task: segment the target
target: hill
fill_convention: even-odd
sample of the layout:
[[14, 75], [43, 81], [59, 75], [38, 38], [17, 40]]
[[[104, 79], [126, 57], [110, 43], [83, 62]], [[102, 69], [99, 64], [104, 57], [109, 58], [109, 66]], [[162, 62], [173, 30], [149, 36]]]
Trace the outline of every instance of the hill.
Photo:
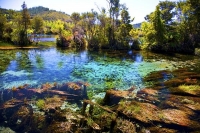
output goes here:
[[[52, 21], [57, 20], [66, 21], [70, 20], [70, 15], [69, 15], [64, 12], [57, 11], [55, 10], [51, 10], [48, 8], [40, 6], [36, 7], [28, 8], [29, 13], [32, 19], [35, 16], [39, 16], [43, 18], [43, 20], [48, 20]], [[9, 17], [7, 16], [11, 16], [9, 14], [11, 14], [13, 12], [19, 12], [21, 11], [16, 11], [9, 9], [0, 8], [0, 12], [3, 14], [8, 14], [5, 16]]]
[[51, 10], [48, 8], [40, 6], [36, 7], [33, 7], [28, 9], [29, 13], [30, 13], [31, 17], [38, 16], [42, 17], [44, 20], [52, 20], [50, 21], [59, 20], [66, 21], [70, 19], [70, 16], [64, 12], [57, 11], [55, 10]]
[[134, 26], [132, 27], [137, 28], [141, 28], [141, 23], [137, 23], [132, 25]]

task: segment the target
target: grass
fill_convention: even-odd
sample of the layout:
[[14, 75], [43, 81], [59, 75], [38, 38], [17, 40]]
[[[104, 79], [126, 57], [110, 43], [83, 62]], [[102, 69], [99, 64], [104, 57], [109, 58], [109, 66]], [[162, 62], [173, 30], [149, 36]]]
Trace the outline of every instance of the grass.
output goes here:
[[52, 46], [56, 46], [56, 42], [40, 42], [35, 46], [46, 46], [51, 47]]
[[[33, 43], [33, 44], [23, 47], [24, 48], [36, 48], [39, 47], [37, 48], [42, 47], [49, 47], [56, 46], [56, 42], [40, 42], [37, 44]], [[13, 48], [17, 48], [20, 46], [14, 45], [14, 44], [1, 41], [0, 42], [0, 49], [6, 49]]]
[[0, 41], [0, 47], [17, 47], [11, 43], [4, 42]]

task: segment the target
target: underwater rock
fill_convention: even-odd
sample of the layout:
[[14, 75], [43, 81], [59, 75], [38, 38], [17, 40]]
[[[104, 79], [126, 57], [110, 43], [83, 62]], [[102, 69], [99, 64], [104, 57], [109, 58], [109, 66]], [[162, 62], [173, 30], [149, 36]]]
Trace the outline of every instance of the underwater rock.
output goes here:
[[71, 95], [68, 96], [69, 99], [74, 99], [75, 101], [79, 101], [84, 99], [88, 99], [87, 92], [87, 87], [91, 85], [90, 84], [83, 82], [70, 82], [63, 84], [57, 88], [57, 90], [64, 91]]
[[181, 86], [170, 88], [169, 87], [170, 93], [175, 94], [186, 96], [193, 96], [200, 97], [200, 86], [198, 85], [179, 85]]
[[18, 110], [16, 109], [14, 113], [15, 114], [13, 114], [9, 117], [8, 118], [8, 123], [9, 127], [11, 127], [14, 131], [23, 132], [28, 131], [29, 126], [28, 128], [27, 123], [30, 123], [32, 119], [33, 111], [31, 107], [32, 106], [26, 105], [22, 105], [24, 106], [20, 106]]
[[191, 117], [198, 118], [197, 116], [200, 111], [200, 99], [199, 97], [189, 96], [185, 96], [170, 94], [167, 99], [168, 100], [163, 101], [158, 105], [159, 107], [164, 109], [169, 108], [175, 108], [185, 112], [191, 116]]
[[165, 70], [161, 70], [163, 71], [158, 71], [152, 72], [145, 77], [144, 80], [144, 81], [148, 82], [149, 81], [156, 81], [162, 79], [166, 76], [168, 76], [170, 78], [171, 77], [170, 73], [172, 72]]
[[[173, 129], [179, 131], [200, 131], [200, 125], [198, 119], [199, 119], [198, 115], [199, 109], [195, 111], [191, 109], [187, 109], [189, 108], [183, 104], [179, 103], [172, 105], [173, 103], [172, 99], [166, 99], [168, 100], [161, 105], [163, 106], [159, 105], [158, 106], [148, 103], [143, 103], [135, 101], [121, 101], [119, 104], [118, 109], [117, 109], [122, 116], [126, 116], [129, 119], [133, 119], [131, 120], [136, 121], [141, 124], [147, 126], [145, 127], [150, 127], [154, 125], [161, 125], [161, 127], [166, 128]], [[199, 104], [195, 105], [199, 107]], [[181, 98], [177, 98], [177, 100], [180, 99]]]
[[142, 101], [143, 101], [155, 104], [155, 103], [159, 103], [160, 101], [158, 95], [159, 95], [159, 91], [157, 90], [155, 90], [151, 88], [145, 88], [143, 89], [139, 91], [138, 90], [136, 97], [137, 95], [137, 100]]
[[115, 132], [128, 133], [136, 133], [136, 127], [135, 123], [128, 121], [129, 120], [118, 119], [117, 122], [117, 130], [116, 128], [117, 131]]
[[111, 90], [106, 91], [106, 96], [105, 94], [104, 100], [103, 100], [105, 105], [109, 105], [109, 106], [118, 104], [121, 99], [125, 99], [124, 98], [129, 96], [130, 95], [130, 91], [115, 90], [111, 89]]
[[16, 132], [12, 130], [8, 127], [0, 127], [0, 132], [3, 133], [14, 133]]
[[184, 111], [176, 109], [164, 109], [166, 110], [162, 110], [162, 117], [163, 121], [167, 124], [172, 124], [182, 126], [184, 129], [184, 127], [188, 129], [186, 130], [190, 130], [190, 129], [194, 131], [200, 130], [200, 127], [199, 122], [195, 121], [190, 119], [191, 115]]
[[160, 117], [154, 114], [158, 114], [161, 110], [159, 108], [152, 104], [148, 103], [143, 103], [135, 101], [123, 101], [119, 103], [119, 106], [117, 110], [119, 111], [126, 116], [130, 118], [133, 118], [140, 121], [140, 122], [147, 123], [154, 121], [161, 121], [161, 118], [158, 118]]
[[[86, 99], [88, 99], [87, 92], [87, 88], [89, 85], [88, 83], [80, 82], [67, 82], [69, 83], [62, 84], [62, 85], [46, 83], [46, 84], [41, 85], [41, 88], [28, 88], [30, 87], [26, 84], [22, 86], [16, 88], [14, 87], [11, 89], [1, 90], [0, 93], [0, 103], [3, 103], [6, 101], [7, 101], [14, 98], [22, 101], [25, 99], [32, 99], [33, 95], [35, 97], [37, 97], [37, 99], [41, 99], [47, 96], [48, 94], [48, 97], [52, 97], [55, 95], [62, 96], [60, 97], [65, 97], [71, 102], [81, 104], [81, 100]], [[1, 107], [1, 104], [0, 105]]]
[[71, 132], [75, 132], [74, 128], [76, 127], [76, 124], [72, 122], [66, 122], [68, 121], [64, 122], [59, 122], [55, 121], [50, 124], [45, 132], [46, 133], [64, 133]]
[[[162, 125], [159, 125], [150, 127], [146, 128], [149, 130], [149, 133], [152, 133], [150, 132], [155, 133], [178, 133], [178, 130], [174, 129], [167, 128], [160, 126]], [[143, 131], [146, 133], [145, 130]], [[147, 133], [148, 133], [148, 132], [147, 131]]]
[[44, 103], [45, 101], [43, 108], [45, 110], [49, 112], [50, 113], [51, 112], [55, 112], [56, 108], [57, 108], [61, 107], [64, 102], [66, 99], [60, 98], [62, 97], [55, 96], [53, 97], [51, 97], [45, 98]]
[[182, 80], [177, 78], [173, 78], [173, 79], [166, 81], [162, 84], [165, 86], [172, 87], [176, 87], [180, 85], [185, 83], [184, 80]]
[[9, 119], [16, 111], [21, 105], [22, 101], [14, 99], [13, 99], [11, 100], [10, 100], [3, 104], [0, 109], [0, 115], [1, 115], [0, 119], [0, 123], [7, 123], [7, 122]]

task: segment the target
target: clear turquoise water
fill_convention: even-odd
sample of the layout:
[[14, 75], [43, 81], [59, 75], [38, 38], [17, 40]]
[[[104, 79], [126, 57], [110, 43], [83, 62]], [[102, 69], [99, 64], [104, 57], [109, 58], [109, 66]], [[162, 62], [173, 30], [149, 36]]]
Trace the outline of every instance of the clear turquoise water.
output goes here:
[[[88, 89], [94, 90], [100, 92], [106, 89], [113, 88], [120, 89], [124, 90], [134, 86], [138, 89], [145, 87], [145, 85], [142, 80], [144, 76], [153, 71], [163, 70], [167, 69], [172, 70], [182, 66], [178, 65], [181, 63], [183, 64], [181, 65], [190, 64], [187, 60], [182, 61], [177, 58], [157, 55], [152, 55], [150, 56], [143, 53], [143, 54], [137, 52], [129, 51], [118, 52], [116, 51], [103, 51], [97, 52], [81, 51], [77, 52], [70, 50], [63, 50], [55, 48], [50, 48], [46, 49], [41, 49], [19, 50], [0, 50], [1, 67], [0, 68], [0, 89], [8, 89], [13, 87], [17, 87], [28, 83], [30, 87], [39, 87], [45, 83], [53, 83], [55, 82], [60, 83], [80, 81], [87, 82], [92, 85]], [[177, 59], [180, 62], [177, 65]]]

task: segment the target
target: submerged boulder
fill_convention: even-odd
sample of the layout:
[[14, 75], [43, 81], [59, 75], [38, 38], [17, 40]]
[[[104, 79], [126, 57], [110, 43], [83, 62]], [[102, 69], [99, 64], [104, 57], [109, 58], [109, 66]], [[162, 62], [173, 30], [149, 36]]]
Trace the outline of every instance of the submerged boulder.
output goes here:
[[104, 104], [109, 105], [115, 105], [119, 103], [121, 99], [123, 99], [129, 96], [130, 92], [129, 91], [125, 91], [110, 89], [112, 90], [109, 90], [107, 91], [105, 96], [104, 99]]

